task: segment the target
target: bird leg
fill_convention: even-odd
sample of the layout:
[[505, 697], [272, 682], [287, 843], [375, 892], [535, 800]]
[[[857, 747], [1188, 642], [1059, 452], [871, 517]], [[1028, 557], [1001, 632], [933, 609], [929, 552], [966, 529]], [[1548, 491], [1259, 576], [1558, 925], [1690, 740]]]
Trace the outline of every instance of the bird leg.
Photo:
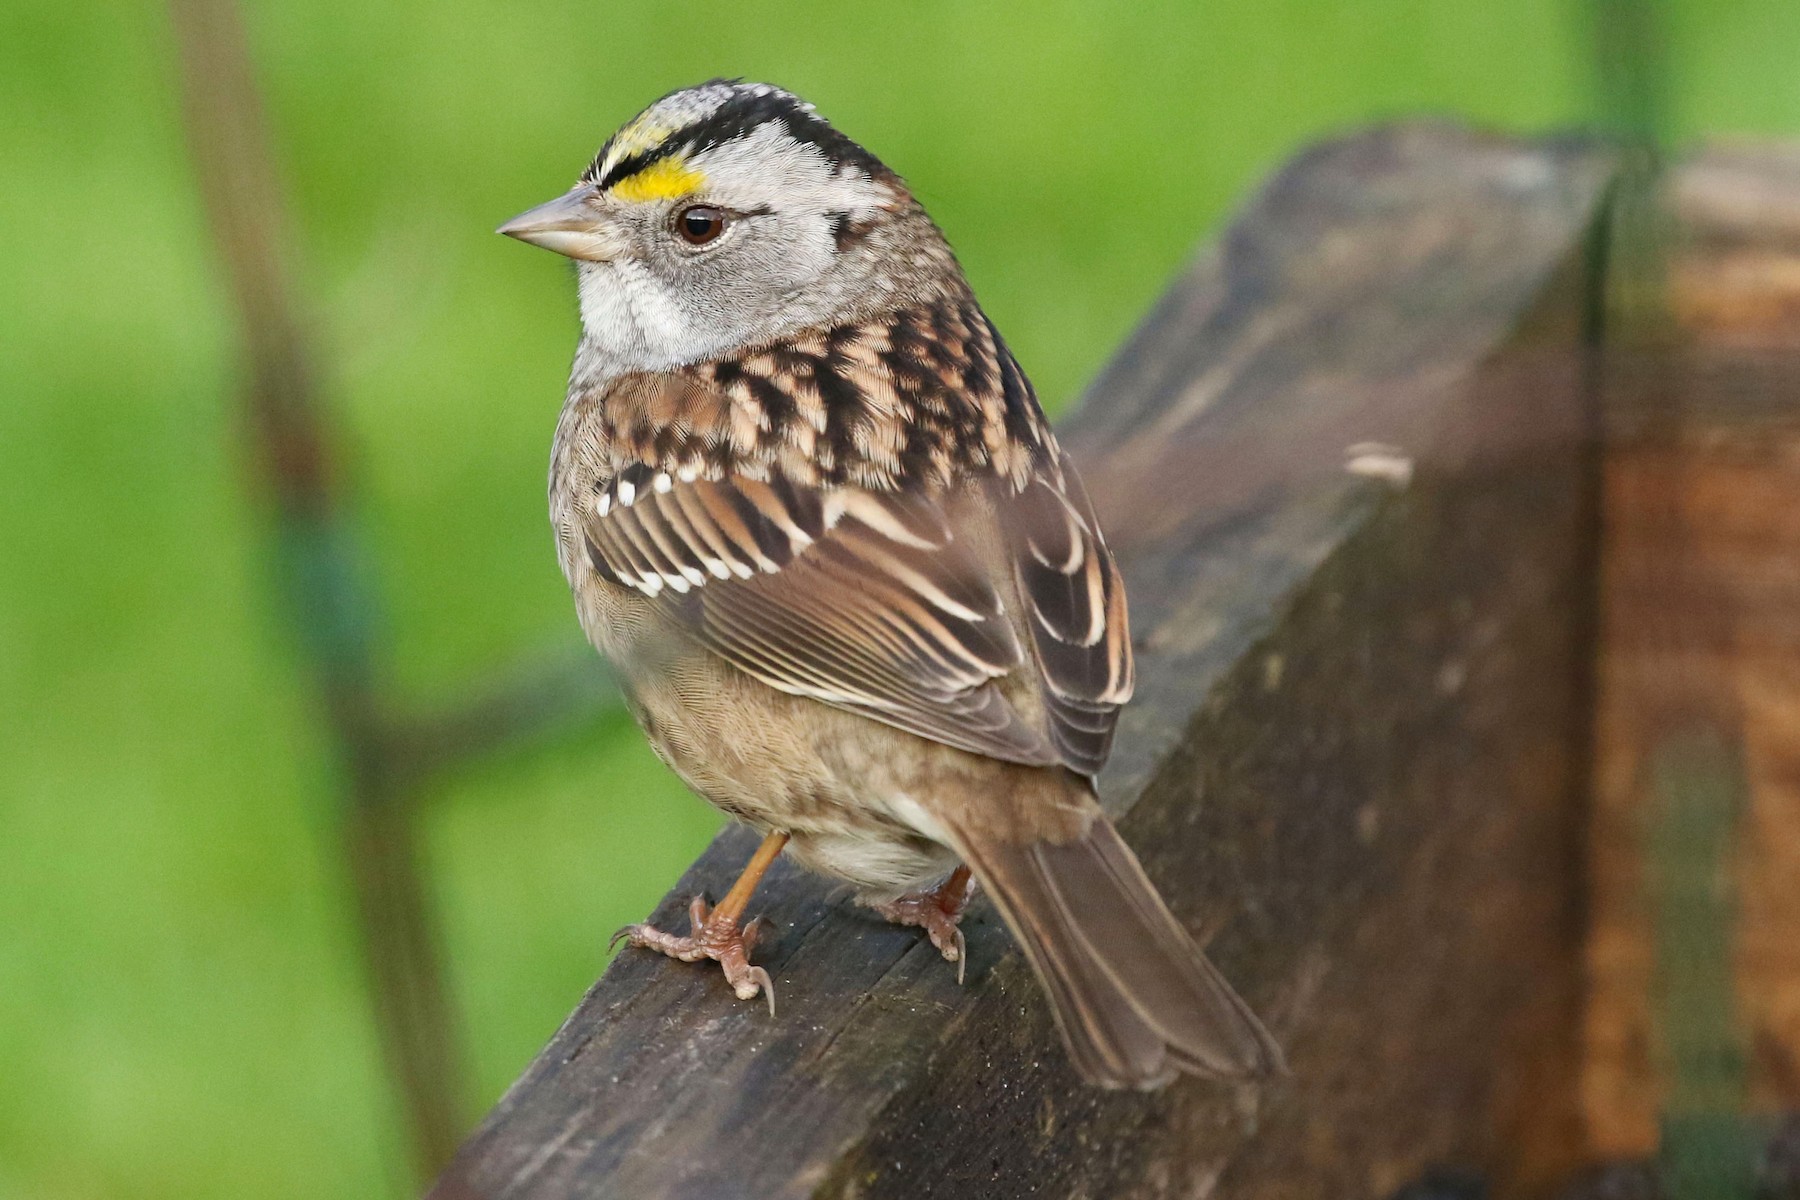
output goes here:
[[686, 936], [668, 934], [646, 923], [628, 925], [613, 936], [612, 945], [625, 937], [630, 945], [648, 948], [687, 963], [709, 958], [719, 963], [739, 1000], [749, 1000], [761, 993], [766, 998], [771, 1016], [776, 1012], [772, 981], [763, 967], [750, 965], [749, 956], [767, 923], [760, 916], [740, 928], [740, 920], [757, 885], [790, 838], [784, 831], [768, 834], [719, 905], [709, 908], [704, 895], [693, 896], [690, 906], [691, 933]]
[[956, 963], [958, 984], [963, 982], [966, 965], [966, 942], [959, 925], [964, 909], [974, 893], [975, 882], [967, 865], [959, 865], [944, 882], [932, 891], [906, 894], [894, 900], [873, 905], [876, 911], [889, 921], [901, 925], [922, 927], [945, 960]]

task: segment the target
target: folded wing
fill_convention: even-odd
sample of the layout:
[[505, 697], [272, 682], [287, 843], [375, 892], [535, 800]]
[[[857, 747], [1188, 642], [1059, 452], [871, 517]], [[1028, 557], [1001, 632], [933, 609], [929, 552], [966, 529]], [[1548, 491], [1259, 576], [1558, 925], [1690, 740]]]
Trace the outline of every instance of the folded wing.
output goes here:
[[[1118, 707], [1131, 694], [1132, 665], [1123, 588], [1074, 470], [1056, 453], [1021, 485], [996, 477], [967, 480], [962, 486], [985, 493], [985, 504], [956, 503], [954, 489], [821, 487], [784, 478], [777, 467], [751, 474], [627, 462], [593, 498], [583, 526], [589, 558], [603, 577], [655, 599], [704, 645], [735, 666], [779, 690], [850, 710], [959, 749], [1028, 765], [1061, 765], [1091, 777], [1106, 760]], [[1026, 720], [1007, 698], [1000, 681], [1037, 690], [1043, 717]], [[975, 543], [997, 545], [1011, 564], [982, 562]], [[957, 521], [998, 519], [999, 531], [958, 529]]]
[[1059, 760], [1049, 740], [1026, 724], [992, 684], [1027, 662], [999, 597], [967, 545], [955, 537], [942, 508], [920, 495], [839, 489], [822, 493], [793, 483], [740, 478], [683, 480], [648, 470], [625, 470], [585, 524], [590, 558], [603, 576], [657, 598], [704, 644], [740, 669], [782, 691], [855, 711], [945, 744], [1009, 761], [1046, 765]]
[[1083, 775], [1095, 775], [1109, 754], [1118, 708], [1130, 697], [1135, 680], [1124, 586], [1102, 538], [1090, 504], [1072, 464], [1063, 456], [1051, 470], [1034, 472], [1027, 484], [999, 507], [1025, 607], [1031, 644], [1049, 713], [1049, 733], [1063, 763]]

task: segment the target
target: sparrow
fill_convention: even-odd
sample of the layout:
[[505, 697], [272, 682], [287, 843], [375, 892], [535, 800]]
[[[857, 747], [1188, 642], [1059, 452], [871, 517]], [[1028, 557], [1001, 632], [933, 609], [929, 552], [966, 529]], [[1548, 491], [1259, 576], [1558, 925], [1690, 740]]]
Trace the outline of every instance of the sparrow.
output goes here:
[[1283, 1069], [1278, 1045], [1171, 914], [1096, 800], [1094, 784], [1135, 677], [1125, 591], [1081, 479], [1044, 418], [1031, 384], [975, 298], [945, 238], [899, 176], [792, 93], [768, 85], [718, 79], [663, 96], [610, 137], [570, 191], [505, 223], [498, 232], [574, 259], [581, 332], [551, 453], [549, 497], [557, 551], [585, 635], [614, 665], [630, 708], [659, 757], [697, 793], [765, 839], [718, 906], [694, 897], [687, 934], [629, 925], [629, 943], [687, 961], [716, 960], [739, 999], [774, 998], [770, 976], [750, 960], [764, 924], [742, 920], [759, 878], [780, 853], [839, 881], [889, 919], [920, 927], [960, 972], [968, 954], [957, 922], [978, 883], [990, 896], [1044, 985], [1075, 1068], [1099, 1086], [1156, 1088], [1181, 1073], [1243, 1080]]

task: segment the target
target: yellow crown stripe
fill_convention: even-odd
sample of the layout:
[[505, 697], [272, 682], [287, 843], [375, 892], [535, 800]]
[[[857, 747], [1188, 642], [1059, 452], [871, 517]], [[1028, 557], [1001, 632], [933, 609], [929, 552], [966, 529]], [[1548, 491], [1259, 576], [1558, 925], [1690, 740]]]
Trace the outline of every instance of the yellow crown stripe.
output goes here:
[[612, 195], [629, 202], [645, 202], [678, 198], [696, 192], [704, 183], [704, 176], [688, 167], [682, 159], [672, 157], [658, 160], [639, 171], [615, 183], [609, 190]]

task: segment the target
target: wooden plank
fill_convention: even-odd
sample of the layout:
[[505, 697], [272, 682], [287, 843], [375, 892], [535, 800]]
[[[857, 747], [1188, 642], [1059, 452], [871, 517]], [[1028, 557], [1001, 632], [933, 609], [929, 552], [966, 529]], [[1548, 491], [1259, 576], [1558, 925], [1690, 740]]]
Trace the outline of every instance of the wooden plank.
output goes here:
[[[1183, 1082], [1153, 1096], [1081, 1087], [1065, 1061], [1034, 980], [985, 904], [970, 917], [967, 986], [913, 932], [887, 928], [833, 895], [830, 883], [778, 868], [757, 899], [782, 936], [763, 958], [782, 996], [780, 1017], [729, 999], [715, 974], [641, 954], [622, 954], [465, 1146], [434, 1192], [439, 1197], [1159, 1196], [1383, 1196], [1433, 1162], [1514, 1163], [1525, 1182], [1563, 1172], [1573, 1151], [1580, 783], [1584, 767], [1592, 490], [1581, 445], [1589, 379], [1583, 349], [1594, 301], [1588, 252], [1611, 170], [1606, 159], [1576, 144], [1523, 144], [1429, 124], [1372, 131], [1309, 150], [1273, 179], [1152, 312], [1067, 425], [1129, 579], [1142, 679], [1101, 792], [1167, 898], [1287, 1046], [1293, 1074], [1258, 1088]], [[694, 866], [655, 914], [674, 921], [691, 891], [722, 891], [752, 840], [731, 830]]]
[[[1590, 843], [1593, 921], [1584, 1077], [1584, 1115], [1597, 1156], [1643, 1156], [1655, 1152], [1665, 1122], [1800, 1109], [1800, 784], [1800, 333], [1800, 148], [1766, 146], [1710, 150], [1674, 170], [1665, 194], [1670, 239], [1665, 306], [1623, 333], [1609, 372], [1610, 443], [1606, 459], [1605, 577], [1595, 807]], [[1706, 811], [1668, 814], [1657, 767], [1670, 749], [1700, 743], [1736, 794]], [[1688, 862], [1696, 843], [1715, 842], [1710, 863]], [[1672, 842], [1658, 833], [1671, 819], [1683, 821], [1684, 836]], [[1683, 882], [1699, 869], [1699, 888]]]

